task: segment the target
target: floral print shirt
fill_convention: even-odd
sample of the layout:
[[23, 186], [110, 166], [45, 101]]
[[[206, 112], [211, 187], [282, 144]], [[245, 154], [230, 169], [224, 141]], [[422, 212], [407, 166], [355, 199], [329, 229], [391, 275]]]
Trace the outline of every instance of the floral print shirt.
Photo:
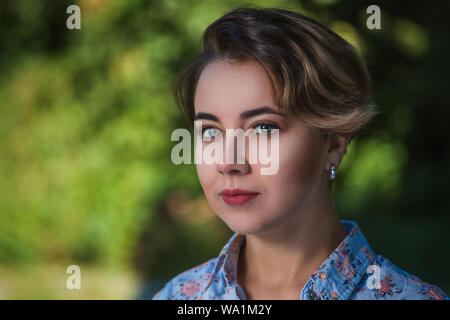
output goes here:
[[[309, 278], [303, 288], [299, 288], [299, 300], [327, 300], [331, 299], [340, 300], [381, 300], [385, 299], [408, 300], [448, 300], [448, 296], [439, 288], [421, 280], [398, 267], [384, 257], [373, 252], [356, 222], [340, 220], [347, 232], [347, 236], [331, 254]], [[154, 295], [153, 300], [247, 300], [244, 291], [237, 281], [237, 263], [240, 249], [245, 242], [245, 235], [235, 233], [229, 240], [217, 257], [181, 273], [166, 283], [164, 287]]]

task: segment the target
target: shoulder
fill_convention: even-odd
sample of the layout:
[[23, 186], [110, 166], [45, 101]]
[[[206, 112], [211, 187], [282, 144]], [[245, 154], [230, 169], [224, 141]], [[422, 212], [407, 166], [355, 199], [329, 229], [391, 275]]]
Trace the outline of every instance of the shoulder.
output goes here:
[[170, 280], [153, 296], [152, 300], [183, 300], [196, 299], [200, 290], [211, 278], [218, 258], [216, 257], [189, 269], [177, 275]]
[[400, 268], [382, 255], [377, 255], [371, 267], [363, 277], [354, 294], [353, 299], [372, 299], [383, 300], [387, 299], [398, 300], [447, 300], [448, 296], [438, 287], [428, 283]]

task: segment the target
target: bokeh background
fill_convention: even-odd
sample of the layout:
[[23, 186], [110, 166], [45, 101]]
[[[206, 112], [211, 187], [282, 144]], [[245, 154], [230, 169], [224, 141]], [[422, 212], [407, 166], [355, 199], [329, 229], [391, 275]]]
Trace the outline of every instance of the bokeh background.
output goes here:
[[[98, 0], [66, 1], [0, 0], [0, 299], [130, 299], [151, 298], [163, 284], [177, 274], [216, 256], [232, 233], [210, 209], [204, 197], [193, 165], [174, 165], [169, 156], [176, 142], [169, 141], [173, 129], [190, 126], [176, 107], [171, 88], [177, 73], [201, 48], [201, 34], [209, 24], [236, 6], [254, 5], [290, 9], [316, 18], [356, 46], [366, 61], [371, 74], [375, 101], [383, 113], [352, 141], [340, 167], [333, 188], [333, 201], [341, 218], [357, 220], [373, 249], [407, 271], [450, 292], [449, 258], [450, 194], [449, 118], [450, 110], [448, 40], [450, 2], [446, 1], [378, 1], [381, 11], [381, 30], [367, 30], [365, 9], [373, 2], [356, 0], [272, 1]], [[67, 290], [65, 268], [74, 264], [81, 267], [81, 290]], [[66, 7], [75, 3], [81, 7], [81, 30], [68, 30]]]

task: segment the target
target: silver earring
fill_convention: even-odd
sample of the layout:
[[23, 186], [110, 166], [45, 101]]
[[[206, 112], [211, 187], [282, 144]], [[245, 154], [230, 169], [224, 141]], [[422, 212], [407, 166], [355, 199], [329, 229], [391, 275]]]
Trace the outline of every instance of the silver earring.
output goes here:
[[331, 168], [330, 179], [334, 179], [336, 176], [336, 167], [332, 164], [331, 163]]

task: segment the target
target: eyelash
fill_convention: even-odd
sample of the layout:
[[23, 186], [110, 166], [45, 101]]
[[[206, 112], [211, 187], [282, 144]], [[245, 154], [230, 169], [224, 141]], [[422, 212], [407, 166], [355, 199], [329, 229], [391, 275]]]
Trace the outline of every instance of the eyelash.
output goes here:
[[[251, 128], [255, 129], [254, 128], [260, 125], [267, 125], [272, 128], [269, 130], [280, 129], [279, 126], [278, 126], [275, 124], [267, 122], [261, 122], [256, 124]], [[202, 129], [202, 138], [204, 134], [204, 132], [208, 129], [212, 129], [210, 128], [217, 129], [219, 128], [212, 126], [207, 126]], [[270, 134], [269, 132], [268, 134]]]

